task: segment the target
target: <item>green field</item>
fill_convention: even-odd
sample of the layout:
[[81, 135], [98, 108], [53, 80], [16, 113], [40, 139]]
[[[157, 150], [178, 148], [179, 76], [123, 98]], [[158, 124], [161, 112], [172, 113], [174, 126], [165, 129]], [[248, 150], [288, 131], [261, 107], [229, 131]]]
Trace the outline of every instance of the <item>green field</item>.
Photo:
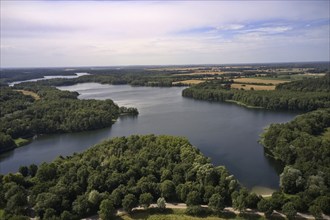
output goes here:
[[185, 213], [185, 209], [166, 209], [163, 213], [159, 213], [154, 209], [149, 209], [147, 210], [137, 210], [133, 211], [130, 215], [126, 214], [117, 217], [116, 219], [129, 220], [137, 219], [150, 220], [223, 220], [227, 219], [241, 220], [245, 219], [256, 220], [264, 220], [265, 218], [263, 217], [244, 214], [240, 215], [239, 216], [233, 213], [222, 213], [222, 214], [218, 216], [212, 215], [205, 215], [196, 217], [187, 215]]
[[14, 141], [18, 148], [19, 147], [20, 147], [29, 143], [30, 143], [30, 140], [21, 138], [18, 138], [14, 140]]
[[326, 130], [325, 128], [325, 132], [322, 134], [322, 138], [326, 140], [329, 140], [330, 142], [330, 128], [329, 126]]

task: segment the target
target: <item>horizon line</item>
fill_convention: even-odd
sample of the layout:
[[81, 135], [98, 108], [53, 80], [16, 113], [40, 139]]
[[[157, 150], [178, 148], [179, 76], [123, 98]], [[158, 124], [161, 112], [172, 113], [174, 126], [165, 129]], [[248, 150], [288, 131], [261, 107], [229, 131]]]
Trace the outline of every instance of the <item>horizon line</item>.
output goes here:
[[104, 65], [74, 66], [44, 66], [16, 67], [12, 67], [6, 66], [8, 67], [1, 67], [0, 65], [0, 71], [3, 69], [31, 69], [50, 68], [54, 68], [52, 69], [61, 68], [86, 68], [101, 67], [105, 68], [106, 67], [142, 67], [149, 66], [153, 67], [170, 66], [204, 66], [225, 65], [250, 65], [271, 64], [283, 64], [298, 63], [302, 64], [303, 63], [324, 63], [328, 62], [330, 65], [330, 60], [326, 61], [325, 60], [321, 61], [297, 61], [269, 62], [252, 62], [232, 63], [208, 63], [201, 64], [203, 63], [197, 64], [135, 64], [115, 65], [110, 65], [106, 66]]

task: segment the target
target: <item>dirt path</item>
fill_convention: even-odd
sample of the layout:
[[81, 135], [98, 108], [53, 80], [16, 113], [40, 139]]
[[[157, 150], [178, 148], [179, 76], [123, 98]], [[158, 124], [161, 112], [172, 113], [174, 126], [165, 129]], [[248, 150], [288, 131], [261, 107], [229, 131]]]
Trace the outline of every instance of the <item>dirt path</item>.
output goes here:
[[[188, 206], [184, 203], [166, 203], [166, 208], [175, 209], [186, 209], [187, 207]], [[314, 220], [315, 219], [312, 215], [301, 213], [297, 213], [297, 218], [300, 219]], [[244, 213], [247, 214], [265, 216], [263, 212], [256, 211], [251, 209], [246, 209]], [[236, 214], [237, 215], [241, 214], [240, 213], [240, 212], [231, 207], [226, 207], [224, 210], [224, 212], [231, 212]], [[83, 220], [100, 220], [98, 216], [99, 215], [97, 215], [82, 219]], [[275, 211], [274, 211], [272, 215], [276, 216], [280, 216], [284, 218], [285, 218], [285, 215], [279, 212]], [[117, 211], [117, 215], [127, 214], [126, 213], [123, 209], [122, 209], [118, 209]], [[140, 206], [133, 208], [133, 210], [143, 210], [144, 208]], [[330, 220], [330, 217], [325, 215], [323, 215], [323, 219], [328, 220]], [[154, 208], [158, 206], [156, 205], [158, 204], [154, 203], [149, 206], [152, 208]], [[209, 207], [206, 205], [200, 205], [203, 207]]]

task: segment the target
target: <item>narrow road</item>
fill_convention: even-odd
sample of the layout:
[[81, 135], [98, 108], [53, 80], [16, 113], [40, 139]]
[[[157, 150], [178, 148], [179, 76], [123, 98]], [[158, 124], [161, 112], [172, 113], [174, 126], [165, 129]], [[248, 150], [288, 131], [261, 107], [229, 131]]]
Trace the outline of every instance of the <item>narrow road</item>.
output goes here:
[[[166, 208], [175, 209], [186, 209], [187, 207], [188, 206], [184, 203], [166, 203]], [[312, 215], [301, 213], [297, 213], [297, 216], [295, 216], [299, 219], [313, 220], [315, 219]], [[246, 209], [244, 213], [248, 214], [255, 215], [265, 216], [263, 212], [261, 212], [254, 210], [250, 209]], [[226, 207], [224, 210], [224, 212], [231, 212], [236, 214], [237, 215], [241, 214], [240, 213], [240, 212], [231, 207]], [[100, 220], [98, 216], [99, 215], [97, 215], [82, 219], [83, 220]], [[284, 218], [285, 218], [285, 215], [279, 212], [275, 211], [274, 211], [272, 215], [276, 216], [280, 216]], [[117, 215], [126, 214], [126, 212], [122, 209], [118, 209], [117, 211]], [[133, 208], [133, 210], [143, 210], [144, 208], [140, 206]], [[323, 215], [323, 219], [328, 220], [330, 220], [330, 217], [326, 215]], [[158, 206], [156, 205], [158, 204], [154, 203], [150, 205], [151, 209], [152, 207], [154, 208]], [[206, 205], [200, 205], [203, 207], [209, 207]]]

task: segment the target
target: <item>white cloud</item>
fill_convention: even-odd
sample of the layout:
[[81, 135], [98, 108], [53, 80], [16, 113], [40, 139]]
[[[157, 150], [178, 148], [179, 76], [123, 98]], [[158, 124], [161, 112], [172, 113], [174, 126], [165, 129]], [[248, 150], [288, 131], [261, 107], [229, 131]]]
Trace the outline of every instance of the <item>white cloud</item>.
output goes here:
[[251, 29], [244, 30], [243, 32], [256, 32], [268, 34], [272, 34], [281, 33], [291, 30], [293, 28], [286, 26], [279, 26], [275, 27], [266, 27]]
[[216, 29], [219, 30], [237, 30], [241, 29], [245, 27], [243, 24], [228, 24], [226, 25], [222, 25], [217, 27]]
[[[267, 52], [268, 48], [273, 48], [273, 44], [287, 45], [281, 48], [284, 54], [293, 47], [299, 54], [305, 50], [305, 59], [315, 60], [315, 54], [309, 55], [308, 51], [312, 44], [319, 52], [318, 59], [329, 59], [329, 53], [325, 50], [329, 42], [329, 32], [320, 29], [329, 29], [329, 25], [317, 26], [310, 26], [308, 30], [301, 29], [296, 30], [294, 24], [304, 22], [308, 25], [310, 21], [329, 19], [329, 1], [323, 1], [208, 1], [131, 2], [93, 1], [1, 1], [1, 66], [36, 66], [105, 65], [130, 64], [211, 63], [243, 62], [252, 59], [254, 63], [268, 58], [270, 62], [274, 57], [271, 51]], [[174, 34], [181, 31], [198, 29], [207, 27], [214, 27], [214, 31], [189, 34]], [[287, 57], [288, 61], [296, 60], [295, 56]], [[293, 35], [281, 36], [288, 32], [293, 32]], [[300, 44], [297, 49], [297, 42], [306, 42]], [[254, 55], [251, 51], [257, 51]], [[244, 56], [239, 54], [251, 54]]]

